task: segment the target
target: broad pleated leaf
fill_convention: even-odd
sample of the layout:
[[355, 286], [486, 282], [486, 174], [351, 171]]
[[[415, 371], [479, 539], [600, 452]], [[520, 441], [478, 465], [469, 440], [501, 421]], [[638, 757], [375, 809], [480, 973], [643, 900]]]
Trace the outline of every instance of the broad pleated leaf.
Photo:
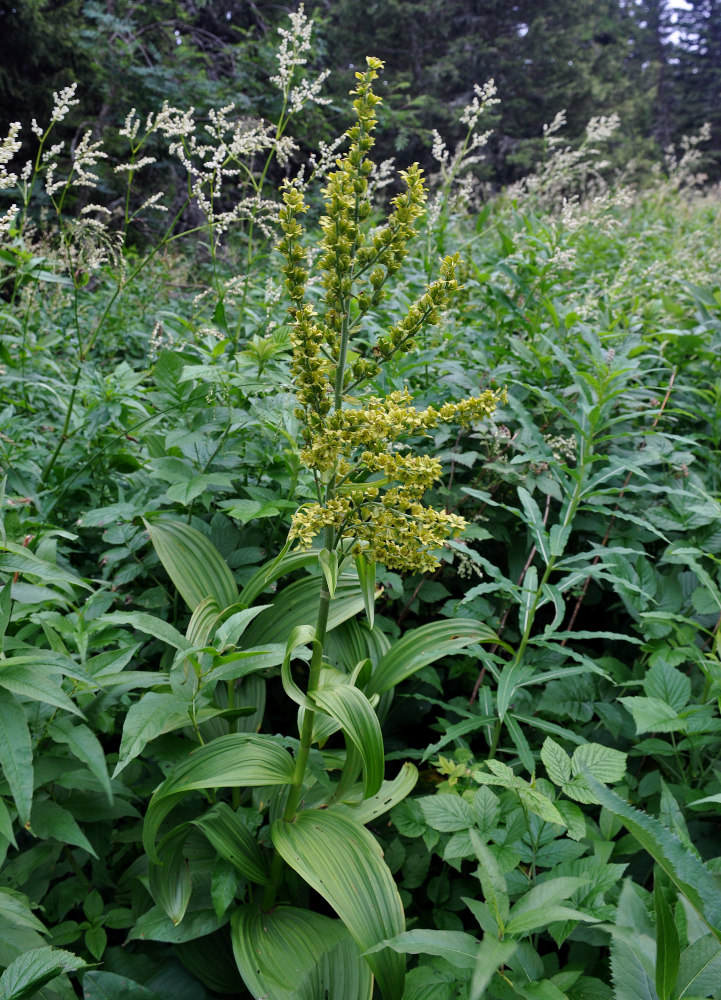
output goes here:
[[233, 575], [224, 559], [209, 539], [190, 525], [166, 518], [144, 521], [154, 547], [168, 575], [192, 612], [207, 597], [215, 598], [221, 608], [226, 608], [238, 600], [238, 589]]
[[305, 710], [313, 711], [315, 707], [293, 679], [290, 664], [296, 649], [315, 643], [315, 627], [308, 625], [301, 625], [293, 628], [288, 639], [284, 657], [281, 668], [281, 677], [284, 690], [287, 696]]
[[[344, 923], [362, 952], [404, 931], [404, 912], [397, 888], [376, 841], [366, 829], [338, 812], [310, 810], [299, 814], [292, 823], [280, 820], [273, 824], [271, 832], [274, 845], [284, 860], [330, 904]], [[367, 958], [385, 1000], [400, 1000], [403, 992], [405, 962], [401, 956], [386, 949]]]
[[377, 793], [355, 804], [345, 801], [331, 807], [333, 811], [341, 812], [359, 824], [368, 824], [391, 809], [405, 798], [413, 789], [418, 779], [418, 771], [414, 764], [405, 762], [395, 779], [383, 782]]
[[363, 763], [364, 787], [364, 798], [375, 795], [379, 790], [383, 781], [384, 769], [384, 750], [382, 734], [377, 716], [366, 696], [356, 688], [348, 684], [339, 684], [320, 687], [314, 691], [312, 697], [319, 707], [339, 723], [346, 737], [352, 741], [359, 753]]
[[85, 968], [86, 963], [76, 955], [63, 950], [49, 947], [41, 947], [31, 949], [11, 962], [0, 977], [0, 997], [4, 1000], [26, 1000], [35, 994], [38, 990], [61, 974]]
[[260, 567], [245, 585], [242, 590], [242, 599], [245, 604], [249, 605], [278, 579], [297, 570], [311, 565], [317, 562], [319, 550], [315, 549], [299, 552], [300, 551], [288, 552], [290, 542], [288, 542], [284, 551], [279, 556]]
[[167, 915], [174, 925], [178, 925], [185, 914], [191, 895], [192, 887], [189, 869], [184, 850], [188, 829], [187, 825], [183, 824], [165, 837], [159, 846], [158, 853], [160, 864], [151, 863], [149, 865], [149, 888], [155, 902]]
[[193, 821], [193, 825], [201, 829], [218, 854], [236, 868], [247, 879], [258, 884], [268, 884], [269, 878], [263, 854], [255, 838], [236, 813], [226, 803], [219, 803], [201, 817]]
[[708, 926], [717, 939], [721, 941], [721, 891], [714, 876], [696, 856], [690, 853], [678, 838], [655, 818], [636, 809], [586, 772], [585, 776], [599, 803], [620, 819], [641, 845], [653, 858]]
[[207, 596], [194, 609], [186, 631], [186, 635], [190, 646], [197, 648], [201, 648], [208, 645], [210, 637], [215, 630], [222, 615], [223, 609], [215, 596]]
[[459, 653], [472, 643], [499, 641], [494, 632], [484, 624], [472, 619], [456, 619], [431, 623], [408, 631], [382, 658], [366, 689], [366, 694], [382, 693], [392, 688], [425, 666], [445, 656]]
[[25, 825], [29, 823], [34, 782], [33, 758], [30, 734], [23, 708], [11, 694], [3, 693], [0, 697], [0, 763], [4, 776], [8, 783], [19, 815], [20, 822]]
[[365, 556], [362, 554], [355, 558], [355, 564], [359, 579], [364, 600], [364, 604], [369, 627], [371, 630], [374, 625], [374, 616], [376, 585], [376, 565], [374, 561], [368, 561]]
[[152, 861], [158, 862], [155, 840], [162, 821], [185, 794], [192, 790], [223, 787], [265, 786], [291, 783], [294, 766], [292, 757], [270, 737], [243, 733], [233, 733], [219, 738], [195, 751], [164, 780], [151, 799], [145, 819], [143, 841], [146, 852]]
[[278, 906], [267, 914], [252, 906], [243, 906], [234, 913], [231, 924], [233, 949], [238, 967], [247, 987], [252, 995], [270, 1000], [319, 1000], [324, 997], [346, 1000], [371, 1000], [373, 981], [368, 963], [361, 957], [357, 946], [341, 922], [313, 912], [286, 906]]
[[[306, 576], [284, 588], [275, 598], [272, 603], [248, 628], [245, 634], [245, 645], [249, 648], [259, 648], [267, 643], [286, 642], [291, 630], [317, 620], [321, 582], [320, 578]], [[364, 609], [363, 599], [356, 573], [343, 572], [339, 577], [334, 598], [331, 604], [328, 622], [328, 630], [332, 630], [344, 621], [357, 615]]]

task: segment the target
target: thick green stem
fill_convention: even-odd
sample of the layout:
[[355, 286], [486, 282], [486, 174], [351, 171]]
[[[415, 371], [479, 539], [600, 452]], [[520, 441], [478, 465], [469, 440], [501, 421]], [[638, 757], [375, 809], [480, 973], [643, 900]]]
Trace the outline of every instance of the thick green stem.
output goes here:
[[[306, 709], [301, 730], [299, 747], [295, 762], [294, 772], [287, 801], [282, 818], [284, 822], [291, 822], [295, 817], [302, 795], [308, 758], [312, 744], [312, 737], [316, 713]], [[307, 691], [309, 695], [317, 688], [322, 664], [323, 646], [327, 628], [331, 598], [324, 581], [321, 588], [313, 652], [310, 667]], [[271, 882], [264, 888], [261, 899], [261, 908], [266, 911], [274, 906], [283, 866], [283, 860], [278, 853], [274, 852], [271, 867]], [[331, 548], [333, 543], [333, 528], [324, 530], [326, 547]]]

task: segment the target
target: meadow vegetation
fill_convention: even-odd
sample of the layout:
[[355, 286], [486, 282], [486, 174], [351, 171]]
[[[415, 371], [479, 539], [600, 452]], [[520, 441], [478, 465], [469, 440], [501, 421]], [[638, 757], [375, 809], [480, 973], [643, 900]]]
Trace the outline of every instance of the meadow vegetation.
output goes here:
[[[303, 78], [313, 26], [300, 9], [283, 30], [275, 85], [281, 109], [273, 125], [224, 106], [206, 117], [166, 105], [146, 118], [131, 110], [110, 148], [80, 129], [72, 149], [58, 137], [83, 98], [72, 87], [57, 93], [50, 123], [33, 125], [35, 156], [18, 165], [19, 129], [12, 127], [0, 153], [0, 393], [0, 583], [0, 999], [205, 1000], [224, 996], [295, 1000], [511, 1000], [694, 1000], [721, 996], [721, 858], [719, 854], [721, 703], [721, 199], [702, 177], [703, 134], [688, 139], [649, 175], [609, 167], [604, 148], [623, 125], [616, 116], [592, 119], [580, 144], [565, 141], [563, 115], [543, 128], [543, 157], [523, 180], [491, 197], [475, 175], [488, 138], [485, 117], [501, 95], [487, 82], [458, 117], [464, 136], [456, 147], [433, 135], [434, 176], [374, 161], [380, 60], [357, 73], [345, 135], [293, 170], [295, 116], [324, 100], [324, 76]], [[288, 171], [279, 191], [268, 179]]]

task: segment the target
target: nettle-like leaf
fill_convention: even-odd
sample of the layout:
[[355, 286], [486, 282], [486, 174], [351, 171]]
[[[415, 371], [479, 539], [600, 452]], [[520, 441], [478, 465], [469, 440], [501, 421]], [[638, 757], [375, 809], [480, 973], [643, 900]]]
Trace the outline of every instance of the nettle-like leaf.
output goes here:
[[590, 774], [598, 781], [611, 784], [622, 780], [625, 775], [627, 755], [612, 748], [600, 744], [586, 743], [575, 748], [572, 758], [551, 737], [547, 737], [541, 750], [541, 757], [551, 781], [562, 789], [564, 794], [578, 802], [595, 804], [597, 800], [585, 778], [585, 774]]
[[86, 963], [76, 955], [60, 949], [49, 947], [38, 947], [30, 950], [12, 961], [0, 976], [0, 997], [4, 1000], [27, 1000], [38, 992], [42, 987], [64, 973], [78, 971], [86, 967]]
[[566, 826], [564, 819], [551, 798], [525, 780], [517, 776], [509, 766], [497, 760], [493, 759], [485, 762], [491, 774], [477, 768], [473, 770], [472, 775], [474, 779], [481, 784], [487, 784], [512, 789], [527, 808], [546, 822]]
[[717, 939], [721, 942], [721, 887], [715, 876], [696, 856], [689, 852], [679, 839], [655, 818], [636, 809], [587, 773], [586, 777], [593, 792], [604, 807], [619, 818], [640, 844], [652, 857], [681, 894], [686, 898], [698, 915], [706, 924]]

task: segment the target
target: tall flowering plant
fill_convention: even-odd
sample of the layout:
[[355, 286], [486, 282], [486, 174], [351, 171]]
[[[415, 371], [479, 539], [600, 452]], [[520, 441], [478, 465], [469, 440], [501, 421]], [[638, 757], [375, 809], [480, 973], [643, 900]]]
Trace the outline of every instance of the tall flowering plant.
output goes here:
[[[399, 802], [413, 789], [418, 773], [410, 762], [388, 781], [378, 704], [398, 683], [441, 656], [496, 637], [484, 624], [468, 619], [430, 623], [408, 633], [394, 645], [373, 626], [374, 563], [406, 572], [435, 567], [442, 544], [463, 530], [463, 519], [424, 504], [424, 494], [441, 474], [440, 462], [402, 445], [403, 436], [421, 435], [442, 421], [469, 423], [489, 416], [504, 394], [491, 390], [460, 402], [416, 410], [406, 389], [381, 396], [362, 392], [396, 354], [412, 351], [419, 331], [436, 321], [456, 290], [457, 256], [443, 259], [439, 275], [402, 317], [371, 345], [362, 337], [369, 312], [383, 300], [388, 282], [402, 265], [425, 200], [423, 177], [415, 164], [404, 173], [405, 190], [394, 198], [386, 223], [372, 228], [369, 183], [378, 98], [371, 89], [382, 63], [370, 58], [353, 91], [356, 122], [347, 134], [348, 151], [328, 176], [318, 262], [324, 295], [317, 311], [309, 299], [310, 265], [299, 218], [306, 209], [300, 184], [284, 185], [280, 243], [292, 319], [292, 372], [303, 436], [301, 458], [315, 481], [316, 499], [295, 512], [285, 551], [238, 592], [233, 576], [216, 551], [187, 524], [149, 523], [149, 530], [161, 558], [193, 612], [185, 646], [176, 640], [178, 666], [196, 671], [195, 691], [214, 691], [214, 679], [228, 683], [228, 711], [245, 711], [236, 703], [237, 679], [268, 667], [271, 650], [258, 650], [274, 626], [261, 626], [264, 612], [276, 623], [302, 606], [316, 622], [295, 626], [282, 647], [280, 670], [284, 692], [298, 707], [298, 738], [261, 734], [237, 727], [201, 746], [164, 779], [151, 800], [144, 824], [144, 842], [150, 861], [149, 886], [158, 905], [179, 924], [193, 892], [184, 864], [187, 821], [162, 833], [167, 816], [189, 792], [232, 787], [230, 806], [221, 799], [191, 823], [203, 831], [215, 849], [242, 874], [247, 890], [230, 917], [233, 950], [240, 974], [252, 995], [275, 1000], [313, 1000], [322, 996], [370, 1000], [375, 980], [385, 1000], [401, 1000], [404, 987], [404, 958], [385, 943], [404, 932], [404, 912], [400, 896], [374, 835], [365, 827]], [[330, 627], [364, 607], [371, 627], [354, 630], [359, 644], [330, 662], [325, 638]], [[270, 608], [248, 607], [283, 572], [315, 565], [321, 586], [309, 602], [307, 578], [282, 589]], [[324, 899], [338, 919], [290, 904], [298, 895], [298, 877]], [[294, 659], [310, 659], [304, 689], [294, 679]], [[327, 739], [342, 732], [346, 752], [324, 750]], [[249, 827], [243, 818], [250, 800], [263, 817]], [[242, 651], [239, 640], [257, 614], [259, 625], [244, 636], [250, 648]], [[187, 570], [196, 564], [195, 579], [202, 587], [189, 588]], [[200, 555], [192, 565], [187, 558], [192, 549]]]

